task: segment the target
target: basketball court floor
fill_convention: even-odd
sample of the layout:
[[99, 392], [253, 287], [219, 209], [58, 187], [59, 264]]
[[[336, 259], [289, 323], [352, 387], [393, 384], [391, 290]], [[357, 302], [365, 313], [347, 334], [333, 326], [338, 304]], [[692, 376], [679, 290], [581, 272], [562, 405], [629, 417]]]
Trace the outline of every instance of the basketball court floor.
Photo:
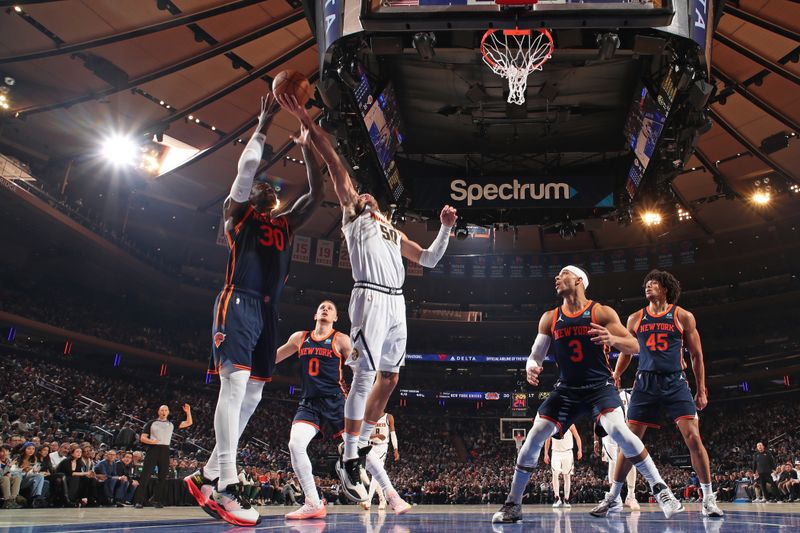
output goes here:
[[408, 532], [431, 533], [511, 532], [531, 531], [553, 533], [597, 532], [602, 533], [786, 533], [800, 531], [800, 504], [727, 504], [722, 506], [727, 515], [722, 519], [710, 519], [702, 517], [698, 504], [687, 504], [688, 511], [667, 521], [655, 505], [643, 505], [641, 512], [626, 512], [617, 518], [597, 519], [588, 514], [590, 505], [576, 505], [568, 510], [555, 510], [547, 506], [525, 506], [525, 523], [514, 525], [490, 524], [491, 517], [498, 506], [419, 506], [401, 516], [374, 510], [370, 513], [360, 512], [353, 506], [330, 507], [327, 519], [290, 523], [282, 518], [290, 507], [262, 507], [263, 522], [254, 528], [235, 527], [210, 519], [198, 509], [186, 507], [157, 509], [53, 509], [0, 511], [0, 532], [47, 532], [70, 533], [107, 531], [146, 533], [150, 531], [167, 531], [201, 533], [216, 531], [285, 531], [302, 533], [403, 533]]

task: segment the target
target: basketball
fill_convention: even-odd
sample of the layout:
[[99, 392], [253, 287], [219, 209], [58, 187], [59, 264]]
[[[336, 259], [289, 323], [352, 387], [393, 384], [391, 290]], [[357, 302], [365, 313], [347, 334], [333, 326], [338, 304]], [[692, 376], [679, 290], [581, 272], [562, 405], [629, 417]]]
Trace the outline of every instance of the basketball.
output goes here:
[[313, 94], [313, 89], [308, 80], [302, 73], [291, 70], [284, 70], [277, 75], [273, 81], [272, 88], [273, 94], [277, 97], [283, 95], [294, 95], [300, 106], [304, 106]]

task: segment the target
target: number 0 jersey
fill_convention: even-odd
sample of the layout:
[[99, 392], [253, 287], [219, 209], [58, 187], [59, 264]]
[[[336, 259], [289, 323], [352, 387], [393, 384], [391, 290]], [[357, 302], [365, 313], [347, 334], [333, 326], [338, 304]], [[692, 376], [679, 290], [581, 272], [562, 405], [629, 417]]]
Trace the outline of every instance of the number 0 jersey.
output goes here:
[[343, 385], [342, 368], [343, 361], [335, 346], [336, 337], [340, 332], [333, 330], [327, 337], [316, 339], [313, 331], [305, 332], [298, 353], [301, 366], [302, 388], [302, 398], [306, 399], [324, 397], [339, 396], [344, 393]]
[[592, 342], [589, 332], [592, 322], [596, 323], [595, 314], [598, 303], [589, 300], [584, 308], [574, 315], [567, 314], [561, 306], [554, 310], [551, 331], [556, 361], [559, 368], [559, 384], [571, 387], [590, 387], [608, 382], [611, 378], [612, 373], [607, 352], [603, 345], [597, 345]]
[[659, 314], [650, 313], [647, 307], [641, 310], [638, 324], [635, 329], [640, 346], [638, 371], [643, 371], [665, 373], [680, 372], [685, 369], [685, 361], [683, 357], [683, 328], [678, 319], [678, 306], [670, 305], [663, 313]]
[[356, 218], [344, 224], [342, 228], [347, 244], [352, 268], [353, 280], [359, 282], [367, 282], [385, 287], [400, 288], [404, 285], [405, 271], [400, 250], [401, 235], [382, 214], [373, 212], [369, 205]]
[[269, 213], [258, 213], [249, 205], [244, 216], [226, 236], [230, 251], [227, 265], [225, 282], [226, 288], [243, 289], [264, 297], [265, 302], [277, 304], [288, 275], [291, 258], [292, 235], [285, 215], [273, 219]]

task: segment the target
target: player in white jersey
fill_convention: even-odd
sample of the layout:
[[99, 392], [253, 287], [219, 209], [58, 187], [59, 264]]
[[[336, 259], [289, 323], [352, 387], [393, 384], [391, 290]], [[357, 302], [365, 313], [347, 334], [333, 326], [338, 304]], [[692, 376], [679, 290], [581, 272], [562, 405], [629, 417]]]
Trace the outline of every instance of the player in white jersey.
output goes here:
[[[370, 439], [370, 443], [372, 447], [370, 454], [375, 456], [384, 465], [388, 453], [389, 443], [391, 442], [395, 462], [399, 461], [400, 455], [399, 456], [398, 442], [393, 415], [385, 413], [378, 419]], [[366, 501], [360, 504], [365, 511], [370, 509], [373, 496], [377, 490], [379, 501], [379, 510], [384, 510], [386, 506], [386, 499], [375, 478], [373, 478], [369, 486], [368, 497]]]
[[369, 455], [369, 440], [378, 419], [382, 414], [397, 383], [400, 367], [404, 365], [407, 332], [405, 306], [402, 288], [405, 277], [403, 257], [429, 268], [435, 267], [445, 253], [451, 229], [457, 218], [455, 207], [445, 206], [440, 215], [442, 226], [432, 245], [425, 249], [394, 227], [380, 211], [376, 199], [370, 194], [358, 194], [349, 174], [327, 135], [311, 118], [293, 96], [279, 97], [279, 103], [298, 118], [303, 126], [308, 129], [311, 143], [327, 165], [343, 213], [342, 228], [347, 244], [355, 283], [350, 299], [351, 336], [353, 349], [347, 363], [353, 370], [353, 379], [345, 407], [345, 428], [343, 453], [336, 466], [345, 496], [356, 502], [366, 501], [366, 494], [364, 467], [377, 479], [395, 513], [405, 513], [410, 507], [395, 491], [381, 463]]
[[[577, 459], [582, 460], [582, 442], [579, 433], [573, 423], [560, 439], [551, 437], [545, 442], [544, 453], [544, 462], [551, 465], [552, 473], [552, 483], [555, 500], [553, 507], [572, 507], [569, 502], [571, 487], [571, 477], [574, 471], [573, 447], [577, 446]], [[564, 499], [560, 498], [560, 474], [564, 479]]]
[[[594, 438], [594, 448], [595, 454], [601, 454], [602, 462], [608, 462], [608, 475], [609, 483], [613, 483], [614, 479], [614, 475], [619, 449], [615, 441], [606, 434], [600, 440], [597, 434], [599, 426], [596, 426], [596, 430]], [[624, 504], [629, 507], [634, 511], [639, 510], [640, 506], [635, 496], [636, 470], [632, 468], [626, 477], [626, 481], [628, 492]], [[627, 411], [631, 394], [629, 390], [620, 390], [619, 394], [623, 405], [622, 408], [627, 421]]]

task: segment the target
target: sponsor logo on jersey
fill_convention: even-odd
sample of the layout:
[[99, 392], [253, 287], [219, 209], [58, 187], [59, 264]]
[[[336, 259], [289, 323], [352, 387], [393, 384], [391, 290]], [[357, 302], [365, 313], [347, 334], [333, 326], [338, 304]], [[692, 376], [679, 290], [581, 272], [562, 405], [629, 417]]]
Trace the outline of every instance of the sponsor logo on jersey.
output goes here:
[[359, 350], [355, 347], [353, 347], [351, 353], [351, 360], [354, 361], [358, 360], [360, 354]]
[[223, 332], [218, 332], [214, 335], [213, 340], [214, 343], [216, 348], [219, 348], [223, 341], [225, 340], [226, 336]]

